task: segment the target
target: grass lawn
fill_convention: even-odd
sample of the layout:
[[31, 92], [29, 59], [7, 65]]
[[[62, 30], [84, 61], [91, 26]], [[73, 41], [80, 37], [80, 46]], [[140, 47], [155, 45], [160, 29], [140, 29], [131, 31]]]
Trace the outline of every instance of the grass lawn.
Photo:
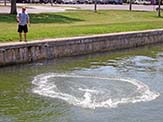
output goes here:
[[[112, 10], [108, 11], [97, 11], [99, 12], [95, 13], [92, 11], [72, 11], [60, 13], [50, 13], [34, 14], [30, 14], [31, 22], [31, 27], [29, 27], [29, 31], [27, 39], [29, 40], [33, 40], [51, 38], [68, 37], [79, 36], [97, 34], [110, 33], [117, 32], [132, 31], [141, 30], [154, 29], [163, 28], [163, 18], [158, 18], [156, 12], [152, 12], [134, 11], [131, 12], [127, 11], [115, 11]], [[0, 42], [18, 41], [19, 37], [17, 31], [17, 25], [15, 17], [15, 15], [4, 14], [0, 14]]]

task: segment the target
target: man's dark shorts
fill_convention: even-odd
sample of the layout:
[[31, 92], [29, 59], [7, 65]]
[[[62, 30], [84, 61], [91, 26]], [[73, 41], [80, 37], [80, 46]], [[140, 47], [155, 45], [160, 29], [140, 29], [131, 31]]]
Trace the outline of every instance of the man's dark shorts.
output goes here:
[[18, 32], [21, 33], [23, 32], [26, 33], [28, 32], [28, 28], [27, 25], [19, 25], [18, 28]]

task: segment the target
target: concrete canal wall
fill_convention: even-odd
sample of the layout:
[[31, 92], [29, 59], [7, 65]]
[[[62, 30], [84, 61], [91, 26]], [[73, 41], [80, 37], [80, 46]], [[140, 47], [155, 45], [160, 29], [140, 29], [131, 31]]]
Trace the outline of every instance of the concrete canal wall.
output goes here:
[[158, 29], [160, 30], [153, 30], [134, 32], [117, 33], [111, 34], [106, 34], [90, 36], [81, 37], [69, 38], [59, 39], [43, 40], [30, 42], [26, 43], [22, 42], [8, 43], [3, 44], [2, 42], [0, 45], [0, 66], [4, 66], [13, 64], [26, 63], [27, 63], [44, 59], [51, 59], [61, 57], [72, 56], [86, 54], [97, 52], [108, 51], [120, 49], [123, 49], [135, 47], [151, 44], [163, 42], [163, 29]]

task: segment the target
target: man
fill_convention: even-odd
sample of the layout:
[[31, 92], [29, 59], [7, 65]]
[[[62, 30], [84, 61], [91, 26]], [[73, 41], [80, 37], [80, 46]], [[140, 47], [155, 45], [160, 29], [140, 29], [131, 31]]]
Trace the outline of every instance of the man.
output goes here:
[[24, 32], [24, 41], [27, 42], [26, 38], [26, 34], [28, 31], [27, 23], [30, 27], [30, 19], [28, 13], [26, 13], [26, 8], [24, 7], [22, 7], [22, 11], [19, 13], [18, 13], [16, 18], [18, 23], [18, 29], [20, 40], [21, 43], [22, 39], [22, 32]]

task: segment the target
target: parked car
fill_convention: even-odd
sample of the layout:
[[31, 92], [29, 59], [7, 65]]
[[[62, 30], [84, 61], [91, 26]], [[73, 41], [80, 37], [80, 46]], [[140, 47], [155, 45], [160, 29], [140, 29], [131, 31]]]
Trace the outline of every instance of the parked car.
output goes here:
[[80, 4], [92, 4], [93, 2], [93, 0], [77, 0], [77, 3]]
[[97, 3], [102, 4], [123, 4], [123, 0], [98, 0]]
[[137, 4], [150, 5], [151, 3], [151, 1], [147, 0], [135, 0], [134, 3]]
[[102, 4], [103, 2], [103, 0], [93, 0], [93, 3], [97, 2], [96, 3], [98, 4]]
[[[0, 3], [4, 3], [5, 1], [5, 0], [0, 0]], [[7, 1], [5, 2], [10, 2], [10, 0], [6, 0]]]
[[111, 4], [123, 4], [123, 0], [108, 0], [108, 3]]
[[63, 3], [66, 4], [76, 4], [78, 2], [75, 0], [63, 0]]
[[17, 3], [26, 3], [28, 1], [24, 0], [16, 0]]
[[[51, 2], [51, 0], [18, 0], [15, 2], [20, 3], [46, 3], [44, 4], [49, 3]], [[53, 2], [57, 1], [56, 0], [52, 0], [52, 1]]]
[[93, 0], [85, 0], [85, 3], [88, 4], [92, 4], [93, 2]]
[[62, 0], [55, 0], [54, 3], [61, 4], [65, 2]]
[[57, 0], [39, 0], [41, 4], [42, 3], [46, 3], [44, 4], [49, 3], [53, 2], [53, 3]]
[[76, 2], [79, 4], [83, 4], [87, 1], [85, 0], [77, 0]]

